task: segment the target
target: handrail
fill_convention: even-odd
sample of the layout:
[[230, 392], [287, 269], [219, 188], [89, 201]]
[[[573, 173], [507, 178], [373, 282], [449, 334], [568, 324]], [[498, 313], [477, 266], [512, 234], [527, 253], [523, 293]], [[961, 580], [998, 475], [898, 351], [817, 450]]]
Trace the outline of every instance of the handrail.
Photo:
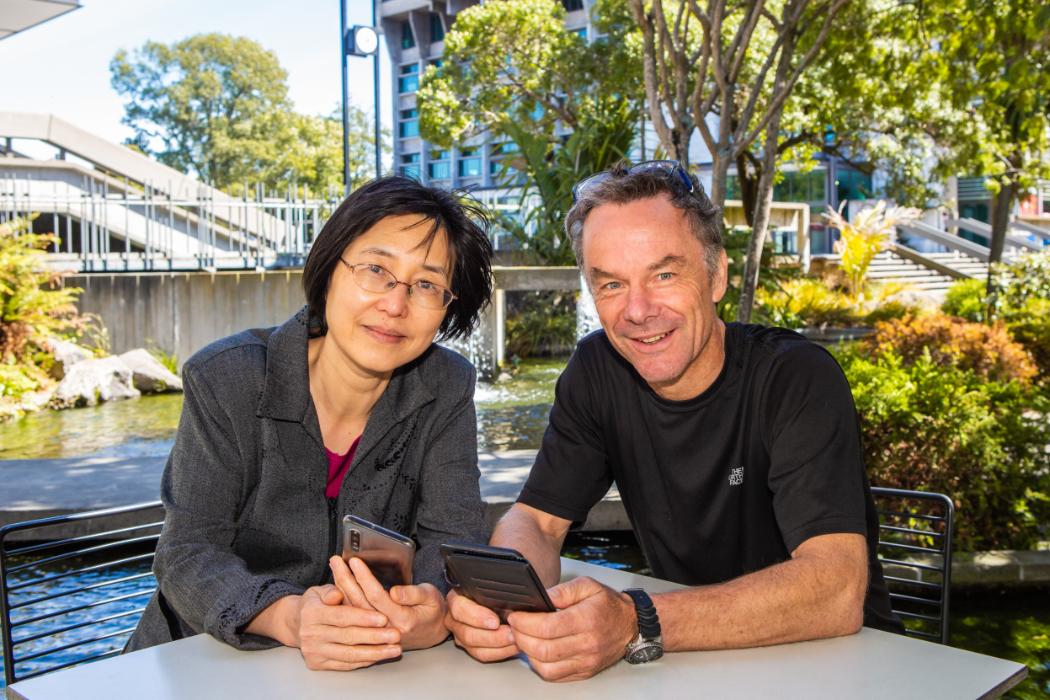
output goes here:
[[1050, 242], [1050, 230], [1025, 221], [1013, 221], [1010, 225], [1015, 228], [1023, 231], [1029, 234], [1036, 235], [1045, 241]]
[[913, 249], [896, 242], [892, 242], [887, 245], [887, 249], [903, 258], [954, 279], [971, 279], [970, 275], [942, 263], [926, 256]]
[[[989, 224], [967, 217], [963, 217], [958, 219], [950, 219], [946, 222], [950, 226], [955, 226], [990, 240], [992, 235], [992, 228]], [[1042, 245], [1033, 243], [1025, 238], [1016, 234], [1013, 234], [1008, 231], [1006, 237], [1006, 243], [1019, 248], [1025, 248], [1031, 250], [1041, 250]]]
[[987, 263], [991, 252], [988, 248], [920, 222], [897, 223], [897, 228], [914, 235], [922, 237], [951, 249], [965, 254]]

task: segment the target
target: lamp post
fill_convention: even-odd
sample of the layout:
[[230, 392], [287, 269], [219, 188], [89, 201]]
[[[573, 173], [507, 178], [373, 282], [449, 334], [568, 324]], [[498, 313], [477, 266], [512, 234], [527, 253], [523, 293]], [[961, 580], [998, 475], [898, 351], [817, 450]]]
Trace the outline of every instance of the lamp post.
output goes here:
[[376, 29], [377, 13], [375, 0], [372, 4], [372, 26], [357, 25], [346, 29], [346, 0], [340, 0], [341, 20], [340, 24], [341, 38], [342, 98], [344, 186], [345, 194], [349, 194], [350, 182], [349, 141], [349, 108], [347, 56], [373, 57], [375, 135], [375, 165], [376, 177], [381, 176], [381, 150], [379, 70], [379, 37]]

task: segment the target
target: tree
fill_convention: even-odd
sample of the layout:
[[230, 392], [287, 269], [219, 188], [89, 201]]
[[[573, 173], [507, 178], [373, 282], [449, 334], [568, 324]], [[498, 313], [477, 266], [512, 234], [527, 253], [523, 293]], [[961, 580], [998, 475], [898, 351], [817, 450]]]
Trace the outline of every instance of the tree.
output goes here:
[[[112, 86], [126, 98], [124, 122], [135, 131], [129, 145], [179, 170], [197, 176], [215, 186], [236, 193], [246, 184], [282, 190], [291, 185], [303, 185], [317, 194], [342, 185], [341, 118], [296, 114], [288, 97], [287, 76], [275, 54], [250, 39], [219, 34], [201, 34], [170, 44], [148, 42], [133, 54], [120, 50], [110, 64]], [[374, 144], [370, 116], [352, 107], [350, 136], [352, 185], [368, 178]]]
[[761, 252], [766, 235], [786, 104], [797, 84], [818, 57], [846, 0], [752, 0], [740, 3], [710, 0], [702, 7], [698, 0], [627, 0], [631, 13], [642, 34], [645, 90], [651, 119], [663, 147], [679, 161], [688, 164], [688, 146], [694, 130], [698, 131], [712, 157], [712, 200], [720, 209], [725, 204], [728, 167], [757, 148], [758, 178], [754, 194], [755, 206], [737, 319], [749, 321], [758, 275]]
[[924, 7], [912, 29], [917, 40], [925, 39], [929, 71], [948, 86], [947, 94], [955, 108], [965, 113], [972, 127], [954, 141], [954, 164], [967, 167], [970, 173], [986, 175], [986, 185], [992, 193], [990, 259], [993, 263], [1001, 260], [1010, 215], [1017, 200], [1041, 178], [1050, 177], [1050, 67], [1050, 6], [1039, 0], [947, 0]]
[[501, 223], [538, 264], [572, 265], [573, 255], [563, 229], [564, 216], [572, 203], [572, 187], [581, 178], [610, 167], [629, 153], [639, 112], [634, 99], [640, 85], [637, 54], [625, 33], [630, 23], [623, 0], [604, 0], [597, 8], [596, 24], [606, 35], [592, 44], [564, 27], [565, 8], [554, 0], [502, 0], [476, 5], [460, 13], [445, 39], [442, 67], [427, 67], [418, 95], [421, 132], [429, 141], [445, 147], [485, 136], [505, 145], [500, 178], [506, 186], [521, 187], [520, 217], [499, 216]]

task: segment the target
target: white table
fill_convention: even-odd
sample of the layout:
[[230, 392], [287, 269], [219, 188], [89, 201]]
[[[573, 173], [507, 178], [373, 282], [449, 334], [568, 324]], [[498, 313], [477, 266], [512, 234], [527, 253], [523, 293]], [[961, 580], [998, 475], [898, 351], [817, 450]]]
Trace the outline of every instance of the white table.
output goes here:
[[[8, 700], [46, 700], [75, 697], [86, 700], [205, 698], [242, 699], [288, 698], [330, 700], [347, 697], [380, 699], [409, 698], [420, 700], [487, 698], [511, 699], [606, 698], [767, 698], [900, 698], [951, 699], [995, 697], [1026, 677], [1025, 665], [866, 628], [854, 636], [752, 649], [668, 654], [657, 662], [635, 667], [622, 662], [587, 681], [563, 684], [545, 683], [520, 658], [494, 664], [479, 664], [450, 642], [429, 650], [408, 652], [401, 660], [347, 673], [307, 671], [297, 649], [284, 648], [242, 653], [205, 634], [20, 682], [7, 688]], [[563, 559], [563, 579], [587, 574], [619, 589], [637, 585], [656, 592], [679, 588], [673, 583]]]

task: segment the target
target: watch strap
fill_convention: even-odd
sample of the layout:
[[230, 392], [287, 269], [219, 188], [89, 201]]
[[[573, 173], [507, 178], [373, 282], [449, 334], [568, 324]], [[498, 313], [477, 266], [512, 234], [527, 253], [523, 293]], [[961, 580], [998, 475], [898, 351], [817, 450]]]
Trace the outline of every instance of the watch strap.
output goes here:
[[661, 629], [656, 608], [648, 594], [642, 588], [629, 588], [622, 591], [633, 599], [635, 607], [640, 635], [646, 639], [652, 639], [661, 636]]

